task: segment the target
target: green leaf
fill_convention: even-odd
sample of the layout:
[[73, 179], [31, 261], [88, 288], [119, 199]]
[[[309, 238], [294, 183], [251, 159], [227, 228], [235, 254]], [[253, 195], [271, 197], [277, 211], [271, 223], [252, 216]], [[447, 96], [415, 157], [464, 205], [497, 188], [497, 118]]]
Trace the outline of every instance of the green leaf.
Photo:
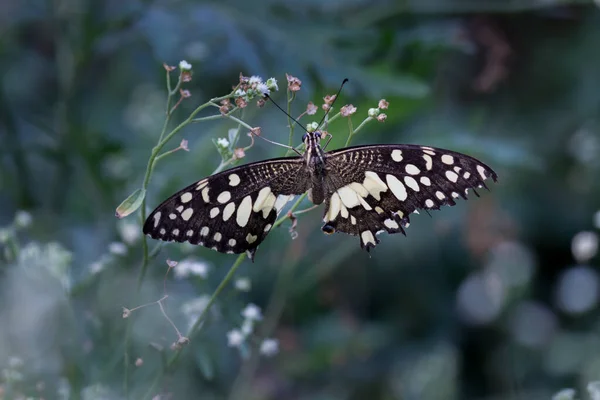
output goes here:
[[138, 209], [141, 205], [145, 197], [146, 191], [145, 189], [137, 189], [126, 199], [117, 207], [115, 214], [117, 218], [123, 218], [129, 215]]

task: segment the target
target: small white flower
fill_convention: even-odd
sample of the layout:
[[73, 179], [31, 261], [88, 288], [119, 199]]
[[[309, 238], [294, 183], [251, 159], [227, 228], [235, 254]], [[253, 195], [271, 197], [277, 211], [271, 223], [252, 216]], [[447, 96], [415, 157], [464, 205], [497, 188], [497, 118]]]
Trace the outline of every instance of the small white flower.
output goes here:
[[270, 92], [269, 87], [268, 88], [267, 84], [260, 82], [262, 83], [257, 84], [256, 89], [262, 96], [264, 96], [271, 93]]
[[248, 83], [251, 85], [255, 84], [262, 83], [262, 78], [259, 76], [251, 76], [249, 79]]
[[274, 91], [278, 91], [279, 90], [277, 80], [273, 77], [272, 77], [267, 80], [266, 84], [269, 89]]
[[245, 91], [241, 89], [237, 89], [234, 94], [234, 96], [239, 97], [245, 96], [246, 95], [246, 91]]
[[594, 257], [597, 253], [598, 249], [599, 241], [598, 235], [594, 232], [587, 231], [583, 231], [578, 233], [573, 237], [571, 247], [572, 252], [575, 259], [579, 262], [585, 262], [589, 260]]
[[217, 144], [222, 147], [224, 148], [228, 148], [229, 144], [229, 141], [225, 138], [220, 138], [218, 139], [217, 140]]
[[240, 291], [246, 292], [250, 291], [251, 287], [251, 283], [250, 279], [246, 277], [236, 279], [234, 284], [235, 288]]
[[124, 242], [128, 244], [132, 244], [136, 242], [141, 236], [141, 232], [138, 225], [133, 223], [124, 221], [118, 225], [119, 232]]
[[228, 332], [227, 335], [228, 346], [231, 347], [238, 347], [243, 343], [244, 339], [244, 335], [239, 330], [235, 329]]
[[319, 126], [320, 125], [316, 122], [312, 122], [306, 125], [306, 130], [309, 132], [313, 132], [317, 130]]
[[380, 111], [379, 109], [375, 108], [370, 108], [368, 111], [368, 116], [374, 118], [375, 118], [379, 115]]
[[113, 242], [109, 244], [109, 252], [116, 255], [125, 255], [127, 252], [127, 247], [124, 243], [120, 242]]
[[192, 69], [192, 65], [185, 60], [181, 60], [179, 64], [179, 68], [182, 70], [188, 71]]
[[97, 261], [91, 264], [90, 263], [89, 269], [91, 274], [97, 274], [101, 272], [105, 267], [105, 264], [101, 261]]
[[250, 335], [253, 332], [254, 328], [254, 324], [253, 320], [247, 319], [243, 322], [241, 329], [241, 332], [246, 336]]
[[255, 321], [260, 321], [262, 318], [261, 310], [259, 307], [254, 304], [250, 303], [242, 310], [241, 314], [245, 319]]
[[590, 400], [600, 400], [600, 381], [593, 381], [589, 383], [588, 382], [587, 389], [590, 396]]
[[260, 354], [269, 357], [273, 356], [279, 352], [279, 343], [277, 339], [274, 339], [268, 338], [264, 340], [263, 341], [260, 346]]
[[18, 211], [15, 215], [15, 225], [20, 228], [24, 228], [29, 227], [32, 221], [32, 217], [30, 213], [26, 211]]
[[13, 356], [9, 358], [8, 363], [9, 367], [14, 369], [18, 369], [22, 367], [23, 367], [24, 363], [22, 359], [18, 357], [14, 356]]
[[189, 277], [190, 275], [195, 276], [199, 276], [203, 279], [207, 277], [209, 268], [208, 264], [204, 262], [191, 259], [186, 259], [179, 262], [174, 268], [174, 274], [177, 279], [183, 279]]

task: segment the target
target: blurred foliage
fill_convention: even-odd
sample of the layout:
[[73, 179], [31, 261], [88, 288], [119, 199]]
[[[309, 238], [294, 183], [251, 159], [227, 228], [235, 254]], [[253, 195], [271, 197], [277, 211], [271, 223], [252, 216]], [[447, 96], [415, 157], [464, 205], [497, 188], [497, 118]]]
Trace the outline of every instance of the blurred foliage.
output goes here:
[[[0, 3], [0, 331], [0, 398], [145, 398], [260, 399], [549, 399], [562, 388], [573, 387], [585, 398], [588, 382], [600, 380], [598, 240], [600, 197], [600, 13], [597, 2], [578, 0], [528, 0], [296, 1], [283, 0], [199, 2], [182, 0], [140, 1], [61, 0], [50, 2], [8, 0]], [[385, 124], [372, 123], [354, 138], [356, 143], [414, 143], [449, 148], [481, 158], [498, 172], [500, 182], [489, 193], [427, 216], [414, 216], [407, 237], [386, 236], [370, 256], [360, 250], [357, 239], [343, 235], [323, 236], [320, 231], [321, 210], [299, 215], [296, 239], [290, 238], [287, 221], [262, 244], [254, 264], [246, 260], [236, 272], [237, 283], [224, 289], [202, 325], [168, 370], [163, 370], [178, 337], [165, 315], [185, 334], [236, 259], [204, 249], [174, 243], [154, 249], [148, 273], [136, 294], [142, 259], [139, 217], [114, 218], [116, 206], [141, 185], [148, 159], [164, 124], [166, 95], [163, 63], [176, 66], [183, 58], [193, 65], [193, 81], [186, 85], [191, 94], [173, 113], [172, 128], [209, 99], [229, 93], [240, 75], [275, 76], [284, 89], [286, 72], [304, 81], [291, 112], [301, 114], [309, 100], [318, 105], [348, 77], [340, 102], [358, 106], [356, 126], [381, 97], [390, 101]], [[145, 198], [149, 209], [177, 190], [212, 173], [221, 159], [211, 140], [228, 136], [236, 122], [221, 119], [186, 127], [164, 150], [176, 148], [181, 139], [189, 140], [189, 152], [180, 151], [158, 162]], [[253, 103], [245, 110], [243, 121], [262, 128], [263, 137], [287, 144], [287, 117], [270, 104], [258, 109]], [[237, 348], [228, 346], [249, 319], [240, 312], [255, 303], [263, 310], [247, 342]], [[258, 141], [242, 162], [283, 155], [281, 148]], [[348, 125], [340, 119], [328, 127], [334, 138], [329, 148], [344, 146]], [[278, 354], [259, 351], [264, 338], [278, 339]], [[183, 276], [166, 278], [167, 259], [182, 261], [175, 269]], [[123, 320], [121, 310], [151, 303]], [[272, 97], [284, 106], [283, 89]], [[243, 128], [239, 146], [249, 144]], [[572, 399], [576, 391], [558, 393]]]

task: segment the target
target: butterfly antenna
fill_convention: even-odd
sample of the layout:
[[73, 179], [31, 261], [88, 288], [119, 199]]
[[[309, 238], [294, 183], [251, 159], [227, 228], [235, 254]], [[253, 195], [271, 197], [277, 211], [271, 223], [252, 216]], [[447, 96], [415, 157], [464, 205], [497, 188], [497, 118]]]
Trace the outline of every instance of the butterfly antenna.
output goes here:
[[265, 94], [264, 97], [268, 99], [280, 110], [289, 118], [295, 122], [297, 124], [306, 132], [308, 132], [305, 126], [304, 126], [293, 117], [285, 110], [281, 107], [267, 94]]
[[344, 79], [337, 92], [333, 101], [329, 107], [327, 111], [320, 122], [318, 126], [320, 128], [331, 110], [333, 105], [337, 100], [345, 84], [349, 81], [348, 78], [344, 78]]

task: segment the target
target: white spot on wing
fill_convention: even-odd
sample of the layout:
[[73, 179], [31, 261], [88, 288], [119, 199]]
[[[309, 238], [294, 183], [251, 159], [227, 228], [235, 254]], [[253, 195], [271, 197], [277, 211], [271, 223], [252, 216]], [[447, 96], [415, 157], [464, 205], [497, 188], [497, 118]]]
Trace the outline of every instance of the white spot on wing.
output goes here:
[[335, 192], [330, 198], [330, 203], [328, 211], [326, 215], [325, 216], [324, 221], [326, 222], [334, 220], [337, 216], [340, 210], [341, 200], [337, 192]]
[[169, 213], [169, 217], [172, 221], [173, 220], [176, 218], [176, 214], [172, 213], [170, 215]]
[[365, 171], [365, 179], [362, 185], [367, 189], [370, 194], [378, 200], [382, 199], [380, 198], [380, 192], [384, 192], [388, 189], [385, 183], [381, 179], [377, 173], [370, 171]]
[[454, 183], [456, 183], [458, 179], [458, 175], [453, 171], [446, 171], [446, 173], [445, 174], [447, 179]]
[[358, 198], [358, 194], [353, 189], [348, 186], [345, 186], [337, 190], [338, 195], [342, 202], [346, 207], [351, 208], [359, 205], [360, 203]]
[[219, 214], [220, 210], [218, 207], [215, 207], [210, 210], [210, 214], [209, 214], [211, 218], [214, 218]]
[[234, 245], [235, 247], [236, 241], [235, 239], [234, 239], [230, 239], [228, 242], [229, 246], [233, 247]]
[[229, 181], [229, 185], [233, 187], [237, 186], [240, 182], [240, 178], [238, 174], [233, 173], [228, 176]]
[[271, 224], [267, 224], [264, 229], [264, 232], [268, 232], [272, 227], [272, 225]]
[[401, 162], [403, 159], [402, 155], [402, 151], [398, 149], [396, 149], [392, 151], [391, 156], [393, 160], [397, 162]]
[[405, 166], [405, 170], [408, 174], [413, 175], [418, 175], [420, 172], [419, 168], [412, 164], [408, 164]]
[[179, 212], [183, 211], [184, 207], [185, 206], [181, 205], [177, 207], [176, 210], [177, 211]]
[[178, 230], [177, 228], [173, 230], [172, 233], [173, 236], [178, 236], [180, 231], [179, 232], [179, 228]]
[[[255, 212], [259, 212], [265, 206], [270, 194], [271, 194], [272, 196], [270, 187], [263, 187], [259, 192], [253, 206], [253, 211]], [[269, 207], [269, 212], [272, 207], [272, 203]]]
[[199, 181], [196, 188], [197, 191], [202, 189], [208, 184], [208, 180], [206, 179]]
[[205, 187], [202, 191], [201, 194], [204, 201], [204, 202], [209, 203], [210, 199], [209, 198], [209, 187]]
[[153, 216], [154, 220], [154, 227], [155, 229], [158, 225], [160, 221], [161, 216], [161, 212], [158, 212]]
[[450, 155], [446, 154], [445, 154], [443, 155], [442, 155], [441, 159], [444, 164], [451, 165], [454, 163], [454, 157]]
[[369, 195], [369, 191], [361, 184], [356, 182], [352, 182], [352, 183], [348, 185], [351, 189], [355, 191], [358, 195], [364, 198], [365, 198]]
[[485, 168], [480, 165], [478, 165], [477, 168], [477, 170], [482, 179], [487, 179]]
[[404, 179], [405, 184], [416, 192], [419, 192], [419, 187], [417, 181], [413, 178], [409, 176], [405, 176]]
[[427, 199], [425, 203], [426, 207], [430, 208], [434, 207], [435, 203], [430, 199]]
[[244, 227], [246, 226], [249, 220], [250, 216], [252, 212], [252, 200], [249, 194], [248, 196], [245, 196], [238, 207], [236, 217], [236, 221], [239, 226]]
[[217, 232], [216, 232], [213, 237], [214, 241], [219, 242], [221, 241], [222, 237], [221, 233]]
[[363, 231], [361, 234], [361, 238], [365, 246], [368, 244], [366, 243], [371, 243], [376, 246], [376, 242], [374, 237], [371, 231]]
[[250, 244], [254, 243], [258, 238], [257, 236], [253, 235], [250, 233], [248, 233], [246, 237], [246, 241]]
[[424, 154], [423, 157], [426, 163], [426, 168], [427, 170], [431, 170], [433, 165], [433, 160], [431, 156], [426, 154]]
[[469, 171], [465, 171], [464, 175], [463, 173], [463, 178], [465, 179], [469, 179], [470, 175], [471, 175]]
[[228, 202], [231, 198], [231, 193], [228, 191], [223, 191], [218, 195], [217, 200], [219, 203], [224, 204]]
[[187, 192], [183, 194], [182, 194], [180, 198], [180, 199], [182, 203], [186, 203], [190, 201], [192, 198], [193, 197], [191, 193]]
[[398, 200], [402, 201], [406, 200], [407, 196], [408, 196], [406, 188], [402, 182], [398, 180], [394, 175], [388, 174], [386, 177], [386, 181], [391, 190], [394, 195]]
[[235, 210], [235, 205], [232, 201], [225, 206], [225, 207], [223, 211], [223, 221], [227, 221], [233, 214]]
[[436, 191], [436, 197], [441, 200], [444, 200], [446, 196], [445, 195], [444, 193], [440, 191]]
[[182, 212], [181, 217], [186, 221], [188, 221], [191, 217], [193, 213], [194, 212], [192, 208], [188, 208]]
[[209, 232], [209, 228], [207, 226], [203, 226], [200, 232], [201, 237], [202, 236], [207, 236]]
[[191, 237], [193, 235], [194, 231], [191, 229], [187, 231], [186, 235], [189, 237]]
[[398, 223], [397, 222], [389, 218], [385, 220], [384, 223], [385, 226], [391, 229], [398, 229], [399, 227]]
[[164, 228], [161, 228], [159, 232], [161, 234], [159, 235], [164, 235], [166, 232]]
[[431, 185], [431, 181], [428, 177], [424, 176], [420, 178], [421, 185], [422, 184], [426, 186], [430, 186]]
[[357, 222], [355, 217], [354, 216], [350, 216], [351, 223], [352, 225], [356, 225]]

